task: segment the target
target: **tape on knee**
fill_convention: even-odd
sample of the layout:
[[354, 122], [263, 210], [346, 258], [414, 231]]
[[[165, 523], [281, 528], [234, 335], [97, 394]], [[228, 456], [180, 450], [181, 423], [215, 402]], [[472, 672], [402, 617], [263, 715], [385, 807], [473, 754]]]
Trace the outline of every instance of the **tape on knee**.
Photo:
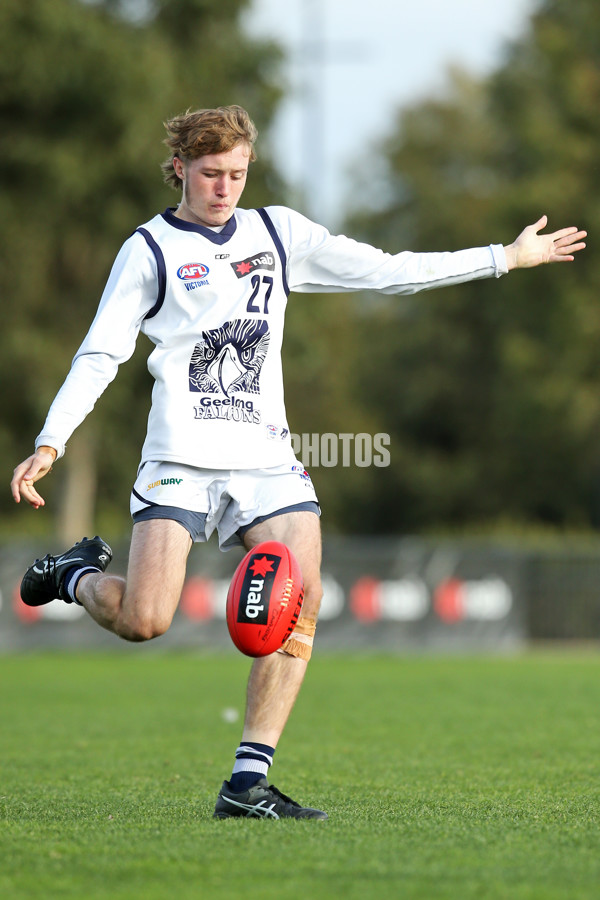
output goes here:
[[296, 625], [289, 638], [277, 652], [293, 656], [306, 661], [310, 660], [312, 652], [314, 637], [316, 630], [316, 620], [311, 618], [300, 616]]

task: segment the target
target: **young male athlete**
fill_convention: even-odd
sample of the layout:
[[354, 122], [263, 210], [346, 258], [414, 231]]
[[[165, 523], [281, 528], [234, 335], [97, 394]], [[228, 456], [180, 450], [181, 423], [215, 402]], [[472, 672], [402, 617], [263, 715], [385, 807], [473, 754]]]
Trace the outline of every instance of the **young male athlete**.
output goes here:
[[247, 549], [270, 538], [287, 544], [299, 560], [305, 583], [304, 605], [296, 629], [281, 651], [254, 661], [248, 683], [246, 716], [231, 778], [223, 783], [214, 812], [215, 817], [252, 816], [326, 819], [326, 813], [297, 804], [266, 781], [276, 746], [301, 685], [311, 653], [321, 595], [319, 505], [309, 477], [293, 455], [284, 406], [280, 351], [288, 293], [373, 290], [401, 294], [505, 274], [511, 269], [572, 260], [587, 234], [573, 227], [544, 235], [545, 217], [529, 227], [508, 247], [496, 245], [450, 253], [400, 253], [395, 256], [330, 232], [284, 206], [246, 210], [237, 208], [254, 155], [255, 127], [244, 109], [234, 106], [187, 113], [166, 123], [170, 156], [163, 165], [166, 181], [182, 190], [181, 202], [138, 228], [123, 245], [114, 264], [94, 320], [51, 407], [32, 456], [16, 467], [11, 486], [15, 502], [25, 499], [35, 510], [45, 504], [35, 486], [64, 452], [66, 442], [116, 374], [119, 364], [131, 356], [140, 330], [155, 344], [147, 365], [155, 380], [146, 438], [131, 498], [133, 530], [126, 578], [104, 574], [113, 554], [102, 538], [83, 539], [67, 552], [38, 559], [27, 571], [21, 585], [22, 600], [33, 607], [57, 598], [82, 604], [96, 622], [128, 641], [144, 641], [163, 634], [171, 623], [184, 583], [187, 556], [194, 541], [206, 541], [216, 528], [222, 549], [241, 543]]

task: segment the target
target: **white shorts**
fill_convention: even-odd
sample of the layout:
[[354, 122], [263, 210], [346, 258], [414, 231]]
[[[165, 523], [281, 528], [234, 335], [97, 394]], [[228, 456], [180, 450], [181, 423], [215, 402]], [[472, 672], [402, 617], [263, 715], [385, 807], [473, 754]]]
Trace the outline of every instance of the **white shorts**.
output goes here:
[[309, 474], [300, 463], [251, 470], [226, 470], [198, 468], [169, 462], [146, 462], [140, 468], [131, 495], [130, 509], [134, 522], [158, 518], [174, 519], [186, 527], [194, 541], [206, 542], [217, 528], [220, 549], [226, 550], [243, 543], [243, 535], [250, 527], [276, 515], [298, 510], [308, 510], [320, 514], [317, 497]]

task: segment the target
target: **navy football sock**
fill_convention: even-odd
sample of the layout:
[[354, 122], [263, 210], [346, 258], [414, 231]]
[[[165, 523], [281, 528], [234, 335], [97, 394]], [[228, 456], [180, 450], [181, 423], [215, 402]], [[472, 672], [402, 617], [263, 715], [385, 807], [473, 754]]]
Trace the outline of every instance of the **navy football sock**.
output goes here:
[[234, 793], [241, 793], [266, 776], [273, 759], [275, 748], [260, 743], [250, 742], [242, 742], [236, 752], [236, 759], [231, 777], [229, 782], [231, 789]]
[[82, 567], [76, 565], [71, 568], [69, 568], [64, 577], [64, 588], [67, 594], [72, 601], [79, 605], [82, 605], [76, 596], [76, 591], [79, 581], [84, 574], [101, 571], [98, 567], [92, 566], [86, 566]]

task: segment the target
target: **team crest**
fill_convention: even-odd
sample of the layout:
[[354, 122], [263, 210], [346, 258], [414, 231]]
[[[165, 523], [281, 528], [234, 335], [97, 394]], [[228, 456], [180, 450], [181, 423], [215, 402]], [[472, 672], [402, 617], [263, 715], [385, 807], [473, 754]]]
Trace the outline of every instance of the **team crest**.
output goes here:
[[257, 395], [260, 390], [259, 381], [260, 373], [268, 350], [270, 337], [268, 325], [265, 320], [235, 320], [224, 324], [220, 328], [203, 332], [200, 341], [195, 345], [189, 367], [189, 388], [191, 392], [221, 393], [228, 397], [232, 394], [241, 391]]

